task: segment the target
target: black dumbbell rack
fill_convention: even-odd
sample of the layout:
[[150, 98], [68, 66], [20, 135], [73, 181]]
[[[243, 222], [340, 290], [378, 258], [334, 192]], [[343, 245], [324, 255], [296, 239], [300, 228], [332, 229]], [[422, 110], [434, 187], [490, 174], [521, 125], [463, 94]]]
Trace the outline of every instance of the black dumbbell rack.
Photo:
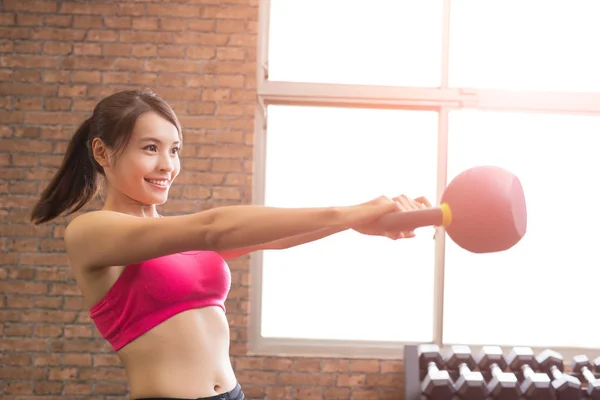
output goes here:
[[[422, 384], [427, 375], [427, 369], [422, 369], [420, 359], [421, 355], [420, 350], [421, 346], [412, 344], [404, 346], [404, 400], [437, 400], [427, 398], [422, 391]], [[580, 400], [587, 400], [600, 399], [600, 357], [593, 361], [590, 360], [589, 372], [586, 377], [583, 373], [571, 370], [572, 363], [576, 358], [572, 360], [564, 359], [564, 373], [578, 379], [581, 383], [580, 394]], [[532, 371], [539, 374], [542, 373], [547, 375], [549, 380], [552, 393], [550, 398], [553, 400], [568, 400], [571, 398], [552, 389], [552, 382], [556, 380], [554, 375], [550, 372], [545, 371], [538, 365], [534, 365]], [[509, 365], [502, 369], [505, 372], [514, 373], [517, 378], [520, 387], [525, 380], [525, 376], [520, 368], [511, 369]], [[453, 382], [457, 382], [460, 377], [460, 373], [456, 370], [451, 370], [444, 367], [439, 370], [447, 370]], [[493, 378], [489, 370], [481, 370], [475, 367], [474, 371], [481, 372], [487, 385]], [[588, 390], [589, 386], [598, 386], [599, 390], [594, 393], [592, 398]], [[522, 394], [520, 399], [525, 400], [536, 397]], [[599, 380], [591, 385], [587, 380], [592, 377]], [[460, 400], [461, 396], [454, 396], [451, 400]], [[493, 400], [494, 396], [490, 396], [482, 400]], [[507, 354], [502, 355], [506, 358]]]

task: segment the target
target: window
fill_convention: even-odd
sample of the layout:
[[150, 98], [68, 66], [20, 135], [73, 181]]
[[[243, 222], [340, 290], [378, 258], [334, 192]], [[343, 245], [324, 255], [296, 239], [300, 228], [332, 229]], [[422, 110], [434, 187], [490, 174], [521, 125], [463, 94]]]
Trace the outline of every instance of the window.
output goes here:
[[590, 211], [588, 205], [600, 191], [600, 183], [597, 178], [600, 173], [600, 116], [583, 116], [463, 110], [450, 112], [448, 150], [448, 179], [452, 178], [462, 171], [475, 165], [492, 164], [509, 169], [519, 176], [524, 188], [528, 207], [528, 230], [523, 240], [509, 251], [479, 255], [466, 252], [447, 239], [445, 262], [446, 292], [444, 304], [444, 341], [450, 343], [516, 345], [521, 343], [549, 347], [599, 347], [597, 333], [572, 328], [591, 317], [585, 304], [590, 293], [594, 293], [600, 278], [600, 269], [595, 266], [595, 250], [600, 239], [596, 228], [600, 222], [600, 216]]
[[269, 35], [269, 79], [275, 81], [310, 82], [366, 85], [439, 86], [441, 73], [441, 63], [442, 1], [409, 2], [405, 1], [369, 0], [368, 7], [362, 1], [332, 0], [306, 0], [302, 1], [288, 0], [274, 0], [270, 2]]
[[[430, 341], [432, 333], [432, 282], [434, 262], [433, 229], [429, 235], [422, 235], [411, 243], [392, 242], [383, 238], [367, 237], [348, 231], [303, 246], [263, 254], [263, 269], [262, 336], [309, 339], [394, 341], [401, 336], [416, 341]], [[437, 113], [424, 111], [353, 109], [318, 107], [269, 106], [269, 127], [266, 144], [265, 204], [272, 206], [301, 207], [357, 204], [381, 195], [396, 196], [399, 187], [414, 196], [424, 195], [431, 199], [435, 197], [437, 146]], [[397, 310], [395, 318], [390, 318], [388, 305], [414, 302], [416, 306]], [[398, 291], [398, 282], [415, 282]], [[405, 320], [419, 321], [407, 328]]]
[[466, 0], [452, 0], [450, 28], [450, 85], [454, 87], [487, 88], [516, 90], [594, 92], [600, 92], [600, 58], [593, 49], [597, 47], [597, 39], [600, 35], [600, 25], [596, 22], [600, 12], [600, 4], [597, 0], [558, 1], [530, 0], [526, 1], [508, 0], [493, 2]]
[[587, 307], [571, 307], [577, 293], [592, 293], [600, 271], [594, 266], [597, 218], [586, 206], [599, 187], [595, 183], [600, 167], [596, 156], [600, 143], [600, 62], [593, 50], [599, 30], [600, 7], [595, 0], [544, 2], [533, 0], [526, 4], [512, 0], [491, 3], [462, 0], [391, 1], [372, 0], [366, 8], [362, 3], [330, 1], [261, 0], [258, 62], [254, 201], [258, 204], [292, 207], [340, 205], [366, 201], [380, 194], [425, 196], [436, 203], [448, 182], [465, 169], [485, 163], [511, 169], [523, 182], [528, 208], [528, 232], [521, 242], [506, 252], [475, 255], [460, 248], [440, 230], [433, 240], [433, 228], [421, 228], [416, 239], [394, 242], [347, 232], [289, 250], [256, 253], [252, 258], [250, 352], [265, 354], [401, 357], [404, 342], [481, 345], [488, 344], [562, 348], [588, 348], [587, 355], [600, 355], [600, 347], [591, 330], [573, 330], [576, 321], [587, 320]]

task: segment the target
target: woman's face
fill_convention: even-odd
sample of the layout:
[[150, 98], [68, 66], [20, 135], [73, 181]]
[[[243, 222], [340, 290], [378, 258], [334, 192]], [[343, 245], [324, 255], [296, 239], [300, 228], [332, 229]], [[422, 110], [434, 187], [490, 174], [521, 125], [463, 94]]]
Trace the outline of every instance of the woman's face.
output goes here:
[[156, 113], [148, 112], [139, 117], [135, 125], [131, 138], [125, 149], [114, 159], [110, 161], [109, 168], [105, 168], [106, 177], [109, 183], [109, 191], [116, 191], [130, 199], [143, 205], [158, 205], [167, 202], [170, 187], [180, 172], [179, 150], [181, 145], [179, 132], [175, 126]]

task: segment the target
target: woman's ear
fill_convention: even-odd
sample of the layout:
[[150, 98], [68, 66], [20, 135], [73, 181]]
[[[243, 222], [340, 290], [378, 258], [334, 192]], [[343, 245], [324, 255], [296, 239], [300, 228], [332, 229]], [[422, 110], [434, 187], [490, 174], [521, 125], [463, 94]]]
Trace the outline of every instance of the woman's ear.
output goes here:
[[110, 158], [109, 153], [107, 147], [103, 141], [99, 138], [94, 138], [91, 144], [92, 152], [93, 156], [96, 161], [102, 168], [106, 168], [110, 166]]

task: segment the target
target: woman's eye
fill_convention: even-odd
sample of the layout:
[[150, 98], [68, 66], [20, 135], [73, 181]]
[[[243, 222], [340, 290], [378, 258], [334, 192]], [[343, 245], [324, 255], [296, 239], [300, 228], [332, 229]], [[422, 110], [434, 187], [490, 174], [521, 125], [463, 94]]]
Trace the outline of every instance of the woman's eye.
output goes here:
[[178, 147], [177, 147], [172, 150], [174, 154], [180, 153], [179, 152], [180, 148]]
[[157, 151], [157, 146], [155, 145], [150, 145], [145, 147], [145, 150], [154, 151], [152, 152]]

